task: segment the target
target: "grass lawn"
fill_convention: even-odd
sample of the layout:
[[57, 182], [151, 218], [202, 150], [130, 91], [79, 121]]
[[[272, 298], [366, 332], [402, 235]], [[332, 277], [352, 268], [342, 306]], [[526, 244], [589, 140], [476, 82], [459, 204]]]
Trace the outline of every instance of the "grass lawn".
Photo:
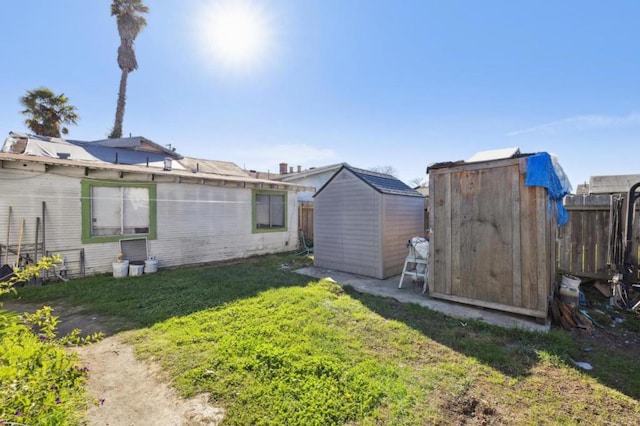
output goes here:
[[160, 271], [154, 274], [117, 280], [107, 275], [38, 287], [19, 288], [19, 301], [81, 306], [89, 312], [112, 318], [108, 325], [136, 346], [139, 356], [155, 360], [171, 375], [174, 385], [185, 397], [208, 392], [211, 403], [226, 408], [225, 425], [271, 424], [278, 425], [382, 424], [391, 425], [446, 424], [637, 424], [640, 417], [640, 367], [637, 359], [597, 345], [588, 354], [595, 368], [591, 371], [578, 370], [570, 359], [582, 360], [586, 354], [567, 332], [554, 328], [547, 334], [507, 330], [472, 321], [462, 322], [421, 307], [359, 293], [327, 281], [317, 281], [291, 272], [308, 259], [284, 255], [251, 259], [238, 263]]

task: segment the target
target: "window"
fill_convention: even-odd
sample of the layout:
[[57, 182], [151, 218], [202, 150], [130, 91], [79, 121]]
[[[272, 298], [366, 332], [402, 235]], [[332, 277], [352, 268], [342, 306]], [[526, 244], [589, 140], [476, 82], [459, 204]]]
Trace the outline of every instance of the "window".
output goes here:
[[134, 183], [83, 181], [82, 186], [83, 242], [103, 242], [116, 241], [124, 237], [146, 236], [148, 238], [156, 238], [156, 187], [152, 184], [138, 184]]
[[266, 232], [287, 231], [286, 215], [287, 207], [287, 193], [283, 191], [253, 191], [253, 232]]

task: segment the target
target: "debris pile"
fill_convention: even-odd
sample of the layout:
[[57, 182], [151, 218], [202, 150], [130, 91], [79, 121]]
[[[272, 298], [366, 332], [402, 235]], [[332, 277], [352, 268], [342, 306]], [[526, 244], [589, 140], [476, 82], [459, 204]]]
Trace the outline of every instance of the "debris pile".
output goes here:
[[598, 325], [591, 317], [587, 311], [579, 308], [574, 304], [569, 302], [565, 302], [556, 297], [552, 301], [551, 308], [553, 323], [567, 330], [579, 329], [587, 334], [591, 334]]
[[623, 291], [624, 288], [618, 280], [614, 279], [608, 281], [587, 279], [591, 283], [580, 289], [581, 279], [573, 276], [563, 276], [562, 281], [550, 306], [552, 320], [554, 324], [568, 330], [579, 330], [581, 334], [592, 335], [596, 328], [613, 328], [625, 321], [625, 318], [640, 318], [640, 295], [636, 286], [629, 287]]

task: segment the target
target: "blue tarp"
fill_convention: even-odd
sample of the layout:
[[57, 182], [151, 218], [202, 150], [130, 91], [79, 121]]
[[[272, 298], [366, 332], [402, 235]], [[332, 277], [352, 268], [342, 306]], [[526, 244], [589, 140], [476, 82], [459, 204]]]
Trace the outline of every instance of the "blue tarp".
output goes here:
[[564, 225], [568, 220], [568, 214], [563, 205], [562, 200], [571, 190], [571, 186], [567, 177], [561, 167], [554, 161], [548, 153], [539, 153], [528, 157], [527, 168], [525, 183], [528, 186], [537, 186], [546, 187], [549, 199], [549, 208], [555, 201], [557, 208], [557, 220], [558, 226]]

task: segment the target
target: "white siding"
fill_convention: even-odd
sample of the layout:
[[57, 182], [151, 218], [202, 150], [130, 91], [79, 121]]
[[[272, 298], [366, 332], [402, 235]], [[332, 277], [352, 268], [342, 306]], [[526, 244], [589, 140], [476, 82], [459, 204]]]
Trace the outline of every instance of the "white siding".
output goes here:
[[[148, 240], [149, 254], [157, 258], [161, 267], [216, 261], [284, 251], [294, 250], [297, 243], [297, 220], [296, 197], [294, 192], [288, 192], [288, 230], [284, 232], [252, 233], [252, 193], [250, 188], [229, 188], [187, 183], [157, 183], [157, 240]], [[46, 250], [53, 253], [60, 252], [74, 263], [79, 260], [80, 250], [84, 248], [85, 258], [85, 270], [88, 275], [111, 271], [111, 264], [119, 251], [119, 242], [82, 244], [81, 195], [80, 178], [49, 173], [8, 169], [0, 169], [0, 243], [6, 244], [7, 224], [9, 205], [12, 209], [10, 232], [10, 245], [17, 245], [21, 221], [24, 217], [23, 244], [35, 244], [36, 218], [42, 216], [42, 203], [46, 201]], [[70, 271], [73, 276], [79, 274], [79, 263]], [[5, 263], [5, 254], [3, 250], [0, 265]], [[15, 255], [10, 256], [10, 262], [15, 261]], [[42, 236], [42, 226], [41, 222], [40, 241]]]
[[331, 170], [303, 178], [289, 181], [290, 182], [294, 182], [297, 184], [309, 187], [315, 187], [315, 191], [301, 191], [298, 195], [298, 201], [308, 201], [313, 202], [314, 200], [313, 195], [333, 176], [336, 170]]
[[185, 264], [246, 257], [253, 255], [283, 251], [295, 249], [297, 242], [297, 214], [295, 193], [288, 193], [288, 232], [274, 232], [252, 233], [252, 194], [250, 189], [214, 187], [203, 185], [173, 184], [158, 185], [158, 239], [149, 242], [150, 253], [160, 258], [160, 266]]

